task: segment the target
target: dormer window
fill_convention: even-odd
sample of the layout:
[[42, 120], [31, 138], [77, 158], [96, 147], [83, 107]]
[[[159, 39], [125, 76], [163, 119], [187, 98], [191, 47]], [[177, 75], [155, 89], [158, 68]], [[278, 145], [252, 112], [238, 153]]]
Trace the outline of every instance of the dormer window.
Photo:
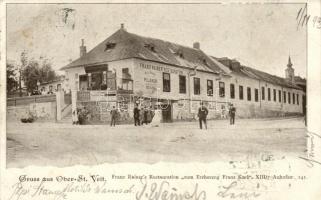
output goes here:
[[155, 49], [155, 45], [151, 43], [148, 43], [144, 45], [144, 47], [149, 49], [150, 50], [154, 52], [156, 52]]
[[178, 51], [174, 53], [181, 58], [184, 58], [184, 55], [182, 50], [178, 50]]
[[203, 64], [207, 66], [208, 66], [208, 63], [206, 59], [204, 58], [200, 58], [200, 60], [202, 63]]
[[110, 50], [110, 49], [114, 49], [116, 45], [116, 43], [108, 42], [107, 41], [105, 48], [104, 52], [105, 51]]

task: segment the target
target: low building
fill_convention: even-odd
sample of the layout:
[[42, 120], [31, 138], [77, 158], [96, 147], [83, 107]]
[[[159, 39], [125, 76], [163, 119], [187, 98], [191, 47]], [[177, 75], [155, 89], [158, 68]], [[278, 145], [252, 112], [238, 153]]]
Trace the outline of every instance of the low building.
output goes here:
[[109, 121], [109, 109], [114, 105], [120, 108], [121, 114], [120, 121], [128, 121], [132, 119], [132, 110], [135, 104], [139, 104], [144, 107], [148, 107], [162, 109], [162, 118], [163, 122], [178, 120], [195, 119], [197, 115], [197, 111], [201, 101], [209, 108], [209, 118], [226, 117], [229, 103], [233, 103], [237, 109], [237, 117], [263, 117], [302, 113], [302, 89], [289, 80], [271, 75], [242, 65], [237, 61], [225, 58], [218, 59], [203, 52], [200, 48], [200, 44], [196, 42], [192, 48], [165, 41], [141, 36], [127, 32], [123, 26], [120, 29], [87, 53], [83, 39], [80, 48], [80, 57], [66, 66], [62, 68], [66, 73], [71, 91], [77, 91], [77, 95], [74, 99], [77, 107], [85, 107], [91, 112], [91, 121]]
[[40, 83], [38, 87], [41, 94], [45, 94], [54, 93], [60, 89], [66, 93], [69, 93], [70, 91], [68, 83], [68, 80], [65, 79], [65, 76], [61, 75], [62, 76], [59, 76], [54, 80], [46, 82], [44, 82]]

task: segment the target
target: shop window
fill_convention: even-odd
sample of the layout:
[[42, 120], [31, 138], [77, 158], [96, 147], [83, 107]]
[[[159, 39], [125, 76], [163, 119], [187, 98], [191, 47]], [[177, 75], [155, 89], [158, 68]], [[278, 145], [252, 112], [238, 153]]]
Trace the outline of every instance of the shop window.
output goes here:
[[194, 95], [200, 95], [200, 78], [194, 77]]
[[170, 81], [170, 74], [168, 73], [163, 73], [163, 92], [170, 92], [171, 88]]
[[281, 97], [282, 99], [281, 94], [281, 90], [278, 91], [279, 102], [281, 102]]
[[211, 80], [207, 80], [207, 95], [209, 96], [213, 96], [214, 91], [213, 90], [213, 81]]
[[179, 93], [184, 94], [186, 93], [186, 76], [180, 75], [179, 76]]
[[258, 89], [255, 89], [255, 102], [258, 102]]
[[235, 98], [235, 85], [234, 84], [230, 84], [230, 98], [233, 99]]
[[272, 100], [271, 99], [271, 90], [272, 89], [268, 88], [268, 101]]
[[262, 100], [265, 100], [265, 89], [266, 88], [262, 87]]
[[103, 85], [103, 73], [101, 72], [93, 72], [95, 73], [91, 73], [91, 79], [90, 86], [88, 86], [92, 89], [90, 90], [100, 90], [101, 88], [102, 83]]
[[251, 88], [249, 87], [247, 87], [247, 100], [250, 101], [251, 101]]
[[223, 82], [219, 82], [219, 96], [221, 97], [225, 97], [225, 83]]
[[243, 100], [244, 96], [243, 98], [243, 86], [239, 86], [239, 99], [242, 100]]
[[286, 103], [286, 92], [284, 90], [283, 95], [283, 102]]

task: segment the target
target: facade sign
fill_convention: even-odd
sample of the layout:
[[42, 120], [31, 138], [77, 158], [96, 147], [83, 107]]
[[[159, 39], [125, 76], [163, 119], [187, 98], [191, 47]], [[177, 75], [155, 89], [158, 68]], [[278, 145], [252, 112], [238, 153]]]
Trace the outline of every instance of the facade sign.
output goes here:
[[154, 71], [164, 72], [174, 74], [178, 74], [182, 75], [183, 73], [183, 71], [179, 69], [175, 69], [162, 66], [151, 64], [140, 63], [140, 68], [145, 69], [146, 69]]
[[107, 94], [107, 90], [103, 90], [105, 91], [90, 91], [90, 101], [117, 101], [116, 95], [114, 96], [108, 96]]

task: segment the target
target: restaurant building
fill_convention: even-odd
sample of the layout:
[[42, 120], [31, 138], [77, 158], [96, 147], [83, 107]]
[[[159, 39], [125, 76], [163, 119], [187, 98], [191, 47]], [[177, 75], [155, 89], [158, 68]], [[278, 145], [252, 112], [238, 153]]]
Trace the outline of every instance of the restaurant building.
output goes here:
[[237, 109], [236, 116], [241, 117], [261, 117], [280, 116], [290, 114], [302, 114], [302, 89], [293, 83], [294, 72], [291, 62], [287, 65], [286, 79], [272, 75], [241, 65], [238, 61], [225, 58], [216, 58], [205, 53], [200, 48], [200, 44], [195, 42], [192, 48], [157, 39], [145, 37], [130, 33], [128, 33], [122, 24], [120, 29], [87, 53], [83, 39], [80, 48], [80, 57], [61, 69], [66, 72], [66, 78], [73, 95], [73, 110], [77, 107], [85, 107], [91, 112], [91, 121], [110, 121], [109, 110], [114, 106], [119, 108], [121, 115], [119, 121], [124, 122], [132, 121], [134, 104], [154, 109], [162, 109], [162, 122], [168, 122], [180, 120], [196, 119], [197, 111], [201, 101], [209, 108], [209, 118], [216, 118], [227, 117], [228, 103], [233, 103]]

